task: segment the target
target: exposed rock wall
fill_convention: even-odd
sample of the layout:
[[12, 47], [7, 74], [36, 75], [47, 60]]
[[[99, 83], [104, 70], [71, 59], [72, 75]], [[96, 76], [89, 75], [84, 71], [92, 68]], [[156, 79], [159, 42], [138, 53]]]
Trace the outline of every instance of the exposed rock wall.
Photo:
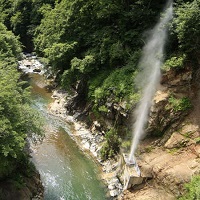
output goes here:
[[[148, 171], [152, 174], [153, 179], [144, 184], [142, 189], [134, 188], [131, 192], [126, 190], [120, 199], [157, 199], [162, 200], [175, 199], [185, 193], [184, 184], [190, 181], [193, 176], [200, 173], [200, 147], [199, 143], [200, 133], [200, 87], [199, 82], [200, 74], [197, 69], [193, 69], [191, 67], [184, 70], [172, 70], [165, 73], [162, 80], [160, 89], [157, 92], [154, 99], [154, 104], [151, 109], [149, 123], [147, 129], [147, 137], [140, 144], [137, 154], [138, 164], [141, 168], [145, 166]], [[192, 107], [190, 109], [182, 110], [175, 110], [169, 103], [169, 99], [171, 95], [175, 96], [177, 98], [181, 98], [186, 97], [190, 99]], [[160, 137], [151, 137], [155, 135]]]
[[175, 110], [172, 105], [170, 108], [169, 100], [170, 96], [174, 96], [175, 98], [179, 98], [188, 97], [190, 100], [192, 97], [192, 92], [193, 94], [192, 85], [192, 70], [184, 70], [182, 71], [170, 70], [163, 75], [162, 84], [156, 94], [154, 98], [154, 104], [151, 109], [147, 131], [147, 133], [153, 135], [157, 136], [161, 136], [167, 132], [167, 131], [171, 133], [175, 130], [184, 118], [190, 111], [191, 113], [191, 109], [181, 110]]
[[11, 180], [3, 181], [0, 182], [0, 199], [5, 200], [43, 200], [44, 198], [44, 188], [40, 179], [40, 176], [38, 172], [36, 171], [30, 176], [32, 177], [22, 177], [23, 179], [23, 184], [19, 185]]

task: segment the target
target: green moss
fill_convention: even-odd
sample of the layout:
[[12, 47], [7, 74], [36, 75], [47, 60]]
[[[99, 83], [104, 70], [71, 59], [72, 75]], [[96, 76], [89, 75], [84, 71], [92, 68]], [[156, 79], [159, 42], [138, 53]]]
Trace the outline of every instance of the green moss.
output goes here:
[[177, 199], [182, 200], [199, 200], [200, 198], [200, 175], [197, 175], [193, 177], [190, 183], [185, 184], [185, 187], [186, 191], [184, 195], [181, 197]]
[[179, 150], [179, 148], [174, 148], [170, 149], [167, 149], [167, 152], [173, 155], [174, 154], [178, 152]]
[[200, 137], [198, 137], [196, 138], [195, 139], [196, 144], [200, 144]]
[[191, 136], [194, 132], [195, 131], [189, 131], [183, 134], [183, 136], [187, 138], [190, 138]]
[[185, 111], [191, 108], [192, 106], [190, 99], [186, 97], [180, 98], [181, 99], [175, 98], [172, 94], [169, 98], [168, 102], [170, 103], [166, 106], [166, 109], [172, 109], [176, 112], [181, 111]]
[[150, 153], [154, 148], [153, 146], [147, 146], [149, 147], [145, 147], [145, 151], [146, 153]]

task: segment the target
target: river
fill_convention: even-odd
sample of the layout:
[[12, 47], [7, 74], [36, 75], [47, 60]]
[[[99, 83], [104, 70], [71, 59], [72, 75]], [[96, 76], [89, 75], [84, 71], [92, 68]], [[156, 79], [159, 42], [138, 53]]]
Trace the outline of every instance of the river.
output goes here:
[[46, 90], [44, 81], [42, 76], [38, 74], [32, 73], [29, 75], [32, 88], [32, 96], [34, 104], [33, 106], [44, 116], [45, 122], [45, 137], [42, 143], [38, 143], [37, 145], [32, 145], [33, 152], [32, 153], [32, 160], [39, 171], [45, 189], [44, 198], [46, 200], [102, 200], [107, 199], [105, 188], [98, 176], [100, 172], [99, 168], [95, 162], [87, 155], [80, 151], [76, 143], [70, 135], [72, 135], [70, 125], [58, 118], [48, 113], [47, 108], [48, 103], [51, 101], [51, 93]]

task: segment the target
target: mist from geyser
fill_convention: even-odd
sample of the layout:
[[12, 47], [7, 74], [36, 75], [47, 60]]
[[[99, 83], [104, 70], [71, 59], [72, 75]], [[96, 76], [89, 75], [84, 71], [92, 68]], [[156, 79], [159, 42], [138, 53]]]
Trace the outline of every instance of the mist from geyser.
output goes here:
[[155, 26], [150, 32], [148, 40], [146, 44], [143, 48], [142, 56], [139, 63], [139, 72], [135, 82], [136, 86], [141, 89], [142, 93], [141, 94], [141, 99], [134, 113], [135, 121], [133, 128], [133, 137], [131, 149], [129, 157], [129, 161], [135, 161], [134, 155], [137, 148], [139, 142], [144, 133], [145, 126], [148, 120], [150, 108], [152, 104], [153, 98], [160, 82], [161, 76], [161, 71], [160, 69], [163, 63], [163, 57], [165, 44], [167, 39], [168, 25], [169, 21], [172, 19], [173, 15], [173, 6], [172, 8], [173, 3], [172, 1], [168, 1], [164, 12], [159, 21]]

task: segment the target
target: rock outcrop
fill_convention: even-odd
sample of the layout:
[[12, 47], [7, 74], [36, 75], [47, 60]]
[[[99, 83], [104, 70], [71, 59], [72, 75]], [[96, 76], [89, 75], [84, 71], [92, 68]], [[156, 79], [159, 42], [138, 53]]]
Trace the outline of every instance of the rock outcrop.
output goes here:
[[[191, 68], [180, 71], [172, 70], [166, 73], [163, 77], [162, 84], [160, 88], [157, 92], [154, 99], [154, 104], [151, 109], [149, 123], [147, 129], [147, 137], [140, 143], [137, 154], [137, 160], [140, 167], [146, 166], [148, 172], [152, 174], [153, 178], [152, 180], [148, 181], [144, 184], [142, 189], [134, 188], [130, 191], [125, 191], [120, 199], [126, 200], [127, 199], [155, 199], [162, 200], [175, 199], [184, 194], [185, 189], [184, 184], [190, 181], [192, 177], [200, 173], [200, 147], [199, 143], [200, 133], [200, 116], [199, 112], [200, 108], [199, 104], [200, 98], [199, 92], [200, 88], [194, 77], [194, 73]], [[190, 100], [192, 106], [187, 109], [176, 109], [170, 104], [169, 99], [172, 95], [179, 99], [186, 97]]]
[[22, 183], [19, 185], [15, 182], [11, 180], [3, 181], [0, 182], [0, 199], [5, 200], [15, 200], [13, 199], [20, 200], [43, 200], [44, 198], [44, 188], [40, 179], [40, 176], [38, 172], [36, 171], [35, 170], [31, 176], [32, 177], [26, 177], [22, 176], [23, 183]]

